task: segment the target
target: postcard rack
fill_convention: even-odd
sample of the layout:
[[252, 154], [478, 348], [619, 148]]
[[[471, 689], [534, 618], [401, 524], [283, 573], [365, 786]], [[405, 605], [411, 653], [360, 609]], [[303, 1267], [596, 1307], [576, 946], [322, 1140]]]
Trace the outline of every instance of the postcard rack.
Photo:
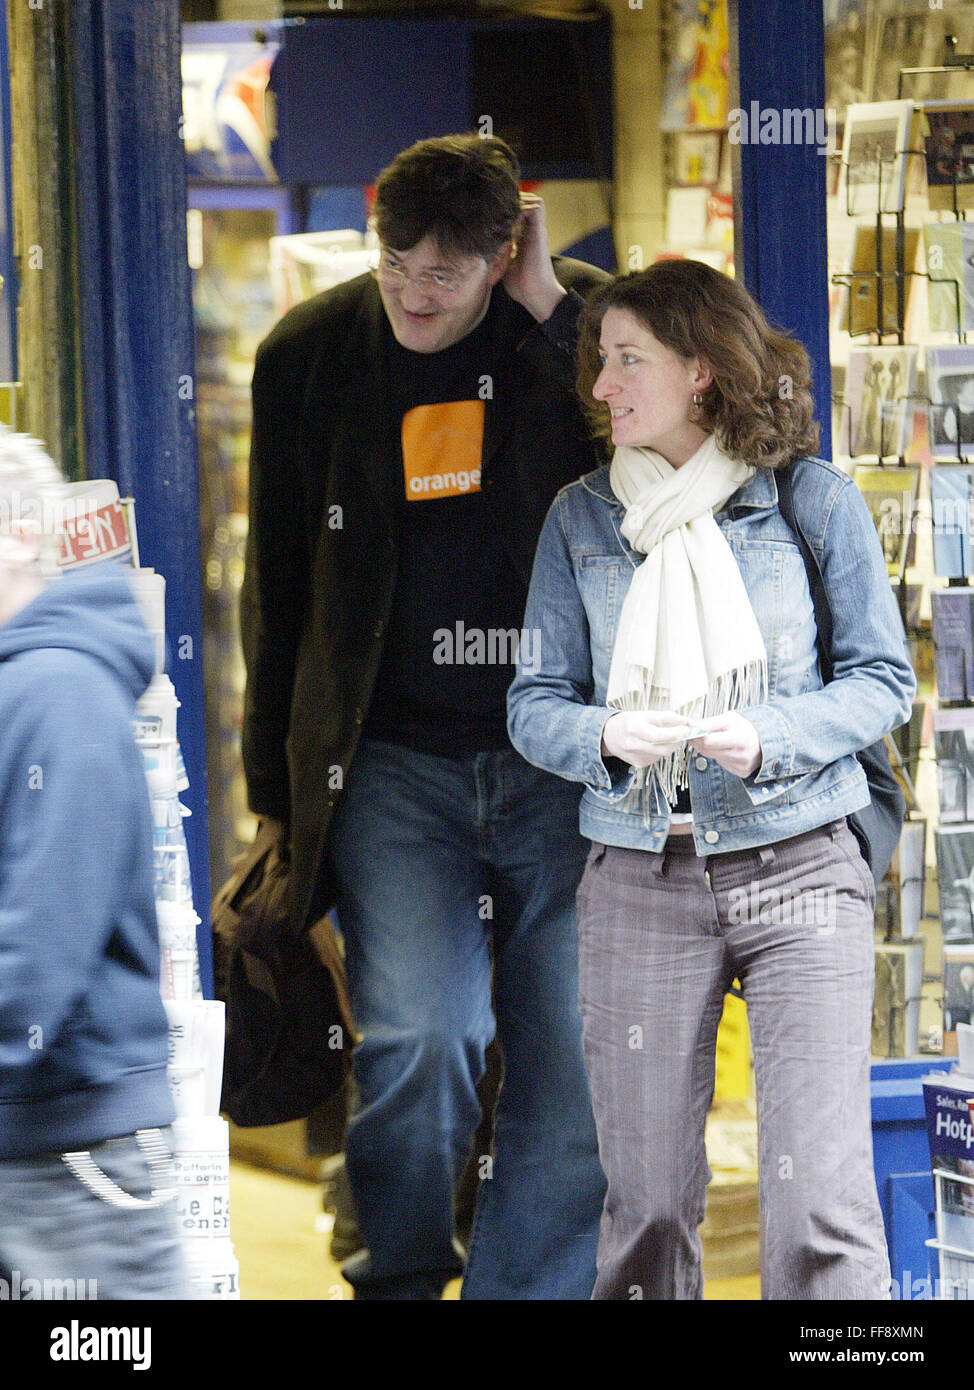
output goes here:
[[[974, 586], [974, 338], [974, 223], [966, 214], [974, 204], [974, 101], [904, 99], [910, 79], [922, 73], [974, 73], [974, 55], [959, 57], [952, 51], [943, 66], [900, 71], [895, 101], [850, 103], [847, 112], [833, 206], [848, 219], [849, 260], [830, 278], [841, 290], [833, 319], [848, 348], [844, 382], [836, 382], [836, 437], [875, 522], [903, 621], [918, 657], [922, 585], [906, 579], [916, 561], [921, 486], [929, 485], [936, 584], [930, 594], [938, 707], [933, 716], [939, 818], [934, 827], [944, 945], [945, 1033], [956, 1011], [946, 998], [963, 968], [974, 976]], [[877, 981], [886, 980], [886, 1009], [873, 1013], [876, 1055], [902, 1055], [914, 1046], [923, 962], [922, 938], [917, 937], [924, 896], [927, 823], [913, 796], [910, 813], [891, 872], [877, 895]], [[917, 704], [912, 721], [893, 737], [909, 782], [915, 777], [914, 725], [921, 723], [925, 706]], [[928, 450], [913, 424], [923, 418], [928, 426]], [[964, 1259], [942, 1238], [944, 1260]], [[931, 468], [919, 462], [928, 451]]]

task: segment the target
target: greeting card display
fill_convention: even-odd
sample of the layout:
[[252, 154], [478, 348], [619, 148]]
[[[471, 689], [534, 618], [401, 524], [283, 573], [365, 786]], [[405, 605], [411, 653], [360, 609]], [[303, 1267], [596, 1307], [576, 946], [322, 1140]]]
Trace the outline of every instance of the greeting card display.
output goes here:
[[874, 1056], [885, 1057], [912, 1056], [918, 1048], [919, 1014], [922, 991], [924, 944], [922, 940], [877, 944], [875, 952], [875, 981], [873, 1006], [871, 1051]]
[[930, 399], [929, 413], [931, 450], [935, 457], [957, 457], [974, 452], [974, 346], [928, 347], [926, 354], [927, 392]]
[[845, 399], [849, 412], [850, 453], [854, 456], [898, 457], [906, 454], [912, 427], [913, 405], [909, 398], [915, 393], [917, 349], [912, 346], [877, 346], [850, 348], [846, 377]]
[[974, 701], [974, 590], [965, 586], [932, 591], [931, 596], [932, 625], [934, 644], [936, 682], [939, 695], [942, 701]]
[[958, 334], [974, 330], [974, 222], [955, 221], [948, 223], [931, 223], [924, 226], [924, 234], [928, 288], [928, 310], [930, 331]]
[[920, 471], [918, 467], [887, 467], [859, 465], [855, 467], [853, 477], [864, 497], [877, 528], [889, 574], [894, 578], [902, 578], [908, 565], [913, 562], [913, 553], [915, 549], [915, 529], [913, 523], [919, 486]]
[[927, 103], [923, 106], [927, 132], [924, 138], [925, 158], [929, 205], [931, 209], [959, 209], [971, 206], [974, 201], [974, 108], [968, 103]]
[[845, 170], [846, 210], [852, 216], [901, 211], [904, 205], [907, 157], [915, 108], [912, 100], [853, 104], [848, 107], [844, 134], [843, 165]]
[[935, 833], [935, 841], [940, 899], [941, 925], [945, 941], [974, 941], [974, 824], [940, 826]]
[[674, 136], [673, 172], [676, 183], [683, 185], [712, 185], [718, 182], [720, 171], [721, 149], [721, 133], [714, 131], [682, 131]]
[[945, 1031], [955, 1031], [959, 1023], [974, 1025], [974, 945], [948, 944], [944, 948], [944, 1021]]
[[974, 573], [974, 550], [971, 537], [972, 505], [974, 498], [974, 467], [960, 464], [937, 464], [929, 472], [934, 569], [937, 575], [948, 578], [962, 578]]
[[877, 886], [875, 917], [876, 928], [887, 942], [911, 940], [916, 936], [924, 913], [927, 821], [923, 818], [910, 818], [904, 822], [899, 842], [886, 878]]
[[876, 227], [863, 225], [856, 228], [853, 251], [848, 279], [847, 305], [844, 326], [852, 336], [869, 333], [889, 334], [901, 331], [908, 317], [912, 299], [919, 242], [919, 229], [907, 228], [904, 234], [903, 267], [897, 265], [897, 233], [894, 227], [884, 227], [878, 242]]
[[699, 4], [699, 0], [677, 0], [674, 19], [675, 31], [671, 46], [659, 125], [662, 131], [676, 131], [690, 129], [720, 129], [727, 124], [728, 98], [729, 91], [727, 66], [728, 36], [727, 7], [722, 3]]
[[942, 822], [974, 822], [974, 708], [959, 709], [941, 709], [934, 712], [933, 721], [940, 818]]

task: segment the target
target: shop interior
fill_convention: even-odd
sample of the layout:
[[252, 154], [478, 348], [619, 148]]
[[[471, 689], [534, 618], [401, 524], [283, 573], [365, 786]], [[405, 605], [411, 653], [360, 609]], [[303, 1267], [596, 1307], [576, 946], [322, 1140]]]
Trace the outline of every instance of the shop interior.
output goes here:
[[[257, 345], [288, 307], [370, 267], [375, 249], [367, 222], [371, 180], [395, 152], [422, 136], [478, 128], [510, 140], [522, 159], [525, 186], [544, 196], [552, 249], [615, 271], [639, 268], [663, 256], [693, 256], [733, 275], [741, 233], [734, 145], [790, 138], [734, 106], [735, 0], [526, 0], [508, 5], [347, 0], [287, 5], [265, 0], [186, 0], [182, 3], [182, 131], [186, 160], [186, 245], [192, 285], [205, 727], [179, 738], [205, 738], [207, 877], [216, 889], [257, 829], [247, 806], [239, 750], [244, 671], [237, 624], [246, 537], [251, 374]], [[876, 520], [920, 684], [913, 716], [891, 745], [910, 810], [896, 860], [877, 897], [873, 1113], [876, 1171], [895, 1271], [937, 1272], [937, 1213], [924, 1115], [923, 1076], [951, 1066], [973, 1018], [968, 978], [974, 976], [974, 608], [971, 526], [974, 354], [974, 248], [965, 234], [974, 185], [974, 0], [938, 7], [925, 0], [825, 0], [825, 105], [801, 137], [818, 145], [826, 184], [827, 282], [808, 291], [827, 301], [831, 456], [861, 486]], [[343, 1096], [305, 1122], [229, 1131], [229, 1256], [207, 1297], [337, 1301], [352, 1296], [341, 1274]], [[719, 1037], [717, 1086], [707, 1137], [712, 1179], [703, 1234], [708, 1300], [759, 1299], [756, 1120], [744, 1001], [729, 994]], [[1, 269], [11, 288], [0, 305], [0, 415], [16, 422], [32, 357], [16, 351], [16, 284], [26, 273], [24, 231]], [[202, 995], [210, 996], [208, 914], [195, 890]]]
[[[953, 235], [963, 225], [966, 191], [956, 174], [932, 193], [920, 154], [904, 156], [905, 191], [902, 213], [883, 214], [877, 253], [877, 214], [866, 187], [849, 181], [849, 107], [906, 97], [948, 106], [974, 100], [974, 77], [968, 67], [944, 71], [947, 33], [956, 39], [955, 54], [974, 51], [974, 8], [961, 7], [949, 19], [923, 5], [826, 3], [826, 119], [815, 136], [828, 167], [829, 350], [832, 365], [832, 456], [857, 477], [884, 528], [891, 580], [899, 595], [920, 687], [915, 714], [896, 744], [912, 799], [899, 860], [877, 906], [877, 997], [873, 1049], [878, 1060], [940, 1058], [944, 1049], [944, 943], [937, 898], [938, 853], [954, 856], [963, 834], [935, 830], [944, 821], [943, 796], [959, 777], [939, 750], [948, 738], [961, 748], [963, 715], [933, 714], [938, 702], [930, 596], [944, 582], [933, 549], [935, 528], [921, 521], [929, 505], [931, 462], [948, 457], [946, 444], [931, 452], [928, 422], [944, 414], [924, 399], [915, 382], [916, 347], [962, 341], [963, 333], [944, 331], [949, 305], [932, 322], [923, 296], [954, 293], [928, 285], [917, 256], [923, 236]], [[716, 4], [704, 24], [697, 6], [616, 4], [599, 8], [611, 20], [611, 106], [582, 97], [579, 106], [599, 119], [603, 163], [575, 179], [542, 179], [554, 249], [582, 256], [610, 269], [634, 268], [664, 255], [693, 255], [734, 272], [734, 186], [732, 172], [727, 10]], [[214, 518], [205, 556], [211, 642], [234, 609], [228, 593], [239, 578], [244, 521], [249, 369], [256, 343], [293, 292], [298, 271], [289, 263], [289, 290], [282, 289], [288, 235], [269, 241], [288, 213], [250, 207], [206, 207], [213, 189], [190, 181], [200, 252], [194, 281], [201, 363], [200, 441], [203, 479], [215, 480], [208, 501], [228, 510]], [[745, 1007], [729, 996], [722, 1029], [717, 1092], [707, 1139], [714, 1174], [704, 1232], [709, 1298], [758, 1298], [755, 1137]], [[240, 665], [215, 662], [232, 687], [209, 697], [211, 858], [233, 853], [251, 834], [225, 710], [239, 700]], [[304, 190], [302, 230], [322, 232], [317, 274], [334, 273], [340, 257], [327, 235], [364, 229], [358, 192], [345, 186]], [[314, 1177], [318, 1157], [301, 1124], [277, 1132], [234, 1132], [233, 1152], [282, 1173]], [[902, 365], [893, 369], [895, 408], [876, 400], [872, 407], [882, 438], [873, 439], [855, 418], [857, 373], [870, 380], [884, 368], [883, 358]], [[591, 120], [570, 137], [576, 156], [591, 154]], [[909, 149], [922, 148], [926, 128], [912, 128], [899, 143]], [[891, 498], [910, 496], [893, 535]], [[573, 6], [514, 7], [563, 18]], [[333, 1176], [340, 1156], [325, 1155], [317, 1171]], [[597, 22], [586, 5], [576, 6], [575, 25]], [[894, 386], [897, 370], [915, 371], [908, 390]], [[295, 258], [313, 255], [301, 237], [292, 243]], [[518, 116], [495, 127], [518, 138]], [[326, 1228], [330, 1218], [313, 1200], [315, 1224]], [[956, 229], [949, 234], [922, 230], [928, 224]], [[328, 1206], [333, 1179], [326, 1176], [323, 1203]], [[957, 1050], [948, 1026], [945, 1049]]]
[[[252, 840], [256, 823], [247, 811], [237, 738], [243, 682], [235, 597], [242, 578], [250, 417], [249, 385], [256, 345], [285, 309], [301, 298], [360, 271], [367, 258], [368, 174], [420, 134], [480, 128], [510, 140], [523, 160], [524, 186], [543, 195], [552, 250], [616, 271], [693, 247], [719, 270], [734, 265], [730, 149], [711, 129], [723, 123], [727, 104], [727, 19], [723, 5], [700, 31], [701, 46], [689, 46], [678, 6], [510, 5], [484, 19], [462, 6], [428, 6], [428, 16], [365, 5], [355, 35], [346, 15], [343, 61], [319, 40], [328, 7], [285, 6], [283, 18], [306, 18], [301, 48], [275, 91], [278, 130], [288, 129], [290, 100], [300, 113], [300, 85], [320, 88], [332, 63], [357, 61], [375, 71], [425, 23], [426, 80], [410, 90], [404, 115], [381, 81], [361, 91], [345, 117], [343, 138], [284, 152], [276, 141], [274, 178], [267, 180], [269, 156], [240, 150], [273, 47], [290, 43], [293, 30], [254, 22], [244, 7], [223, 5], [217, 22], [188, 22], [184, 29], [183, 69], [189, 185], [189, 241], [196, 317], [205, 642], [208, 646], [207, 743], [212, 880], [222, 882], [234, 857]], [[296, 1240], [313, 1265], [296, 1296], [326, 1298], [349, 1292], [332, 1258], [328, 1233], [340, 1170], [340, 1114], [265, 1130], [231, 1130], [231, 1203], [243, 1298], [268, 1296], [286, 1262], [292, 1290], [302, 1261], [278, 1262], [260, 1250], [267, 1224], [246, 1225], [250, 1191], [271, 1182], [302, 1217], [275, 1225], [275, 1241]], [[716, 1192], [710, 1208], [712, 1296], [757, 1297], [753, 1253], [741, 1264], [722, 1247], [740, 1242], [742, 1196], [735, 1185]], [[736, 1071], [714, 1141], [723, 1145], [728, 1173], [740, 1162], [752, 1169], [747, 1071], [730, 1040], [741, 1030], [740, 1001], [730, 1000], [724, 1040], [729, 1070]], [[383, 127], [360, 157], [355, 120]], [[449, 114], [443, 88], [467, 88], [467, 107]], [[469, 24], [471, 57], [451, 51], [452, 34]], [[227, 136], [229, 98], [235, 75], [239, 129]], [[207, 90], [208, 77], [226, 62], [219, 95]], [[259, 1241], [251, 1259], [240, 1254], [250, 1237]], [[699, 127], [678, 144], [680, 123]], [[279, 177], [289, 160], [297, 182]], [[691, 70], [697, 75], [692, 95], [684, 80]], [[538, 100], [545, 89], [557, 95], [545, 105]]]

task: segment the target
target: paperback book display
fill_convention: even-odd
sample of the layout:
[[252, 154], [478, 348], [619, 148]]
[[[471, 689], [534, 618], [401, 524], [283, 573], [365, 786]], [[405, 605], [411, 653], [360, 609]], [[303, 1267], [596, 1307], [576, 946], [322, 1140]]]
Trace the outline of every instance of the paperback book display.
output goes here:
[[143, 758], [153, 820], [155, 889], [161, 960], [160, 990], [168, 1021], [168, 1075], [177, 1115], [173, 1128], [177, 1220], [194, 1292], [199, 1299], [239, 1299], [239, 1270], [229, 1233], [229, 1129], [219, 1112], [223, 1070], [224, 1005], [202, 997], [196, 933], [201, 921], [194, 908], [189, 860], [182, 820], [189, 814], [179, 799], [189, 784], [177, 737], [178, 699], [165, 669], [165, 582], [162, 576], [139, 565], [133, 506], [120, 500], [113, 481], [73, 483], [65, 489], [60, 567], [65, 570], [96, 562], [121, 562], [132, 566], [132, 587], [155, 644], [155, 674], [137, 706], [134, 733]]
[[953, 1051], [957, 1049], [957, 1032], [961, 1025], [968, 1028], [974, 1026], [974, 942], [964, 943], [945, 943], [944, 950], [945, 961], [944, 986], [945, 1031], [954, 1035], [951, 1040]]
[[940, 818], [941, 822], [974, 822], [974, 708], [938, 709], [933, 716], [934, 739]]

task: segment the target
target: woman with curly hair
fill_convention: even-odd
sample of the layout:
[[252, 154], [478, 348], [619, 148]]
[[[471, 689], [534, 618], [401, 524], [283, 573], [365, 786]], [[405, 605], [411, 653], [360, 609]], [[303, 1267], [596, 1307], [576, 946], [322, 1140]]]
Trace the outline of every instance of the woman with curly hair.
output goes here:
[[[536, 556], [524, 628], [540, 632], [531, 666], [522, 665], [508, 697], [513, 744], [530, 762], [583, 785], [579, 829], [593, 842], [578, 895], [581, 1005], [601, 1157], [607, 1178], [595, 1299], [702, 1297], [700, 1237], [709, 1174], [703, 1132], [713, 1093], [716, 1036], [725, 993], [737, 978], [747, 1000], [758, 1104], [764, 1298], [877, 1299], [889, 1296], [889, 1266], [872, 1165], [869, 1090], [874, 884], [846, 817], [868, 805], [870, 792], [856, 753], [907, 719], [916, 685], [876, 531], [864, 501], [849, 476], [817, 457], [808, 357], [800, 344], [771, 328], [744, 288], [701, 263], [669, 260], [601, 287], [587, 304], [580, 341], [580, 389], [615, 446], [612, 463], [563, 489], [549, 512]], [[781, 470], [788, 470], [795, 515], [819, 562], [832, 615], [830, 682], [820, 675], [815, 616], [802, 550], [778, 505]]]

